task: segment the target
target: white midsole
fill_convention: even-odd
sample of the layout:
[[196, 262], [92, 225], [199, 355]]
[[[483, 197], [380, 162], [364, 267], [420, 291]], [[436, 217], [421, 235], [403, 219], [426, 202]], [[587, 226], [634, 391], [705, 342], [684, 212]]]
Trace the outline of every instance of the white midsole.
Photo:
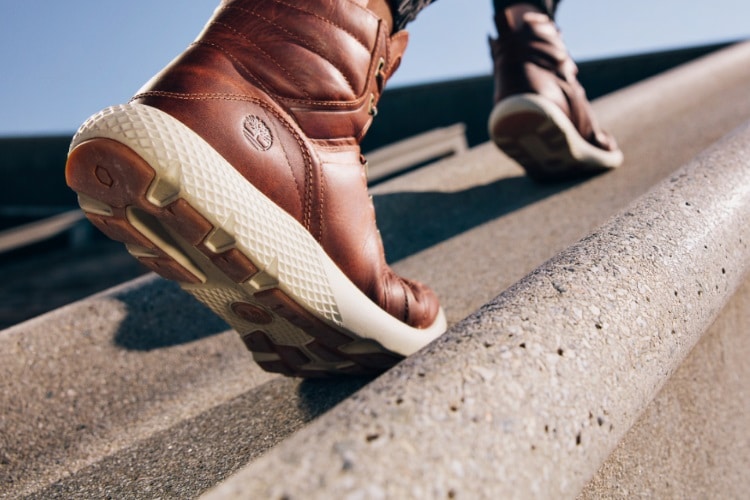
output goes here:
[[507, 97], [496, 104], [491, 113], [488, 123], [489, 132], [493, 139], [497, 139], [493, 135], [494, 125], [504, 118], [518, 113], [529, 112], [545, 116], [550, 120], [564, 133], [570, 148], [572, 157], [583, 163], [609, 168], [615, 168], [621, 165], [623, 161], [623, 155], [620, 150], [612, 151], [607, 151], [592, 145], [581, 136], [571, 121], [560, 108], [548, 99], [536, 94], [527, 93]]
[[237, 247], [264, 271], [275, 274], [281, 289], [319, 318], [359, 337], [376, 341], [387, 349], [403, 355], [411, 354], [442, 334], [447, 327], [442, 309], [433, 325], [424, 329], [413, 328], [398, 320], [376, 305], [349, 280], [309, 233], [294, 219], [248, 182], [207, 142], [178, 120], [153, 107], [133, 103], [108, 108], [93, 116], [83, 124], [72, 141], [71, 149], [82, 142], [95, 138], [109, 138], [128, 146], [146, 161], [157, 172], [157, 178], [165, 179], [179, 188], [179, 195], [211, 222], [233, 236]]

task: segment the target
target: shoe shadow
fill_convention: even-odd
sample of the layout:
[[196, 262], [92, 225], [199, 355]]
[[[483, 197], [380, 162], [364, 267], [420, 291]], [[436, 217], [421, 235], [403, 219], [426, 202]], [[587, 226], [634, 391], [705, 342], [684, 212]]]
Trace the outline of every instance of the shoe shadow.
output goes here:
[[364, 386], [371, 379], [345, 378], [318, 380], [302, 380], [278, 376], [253, 387], [233, 398], [211, 407], [199, 414], [182, 420], [102, 459], [36, 492], [35, 498], [100, 498], [102, 491], [107, 491], [110, 498], [153, 498], [156, 492], [166, 493], [179, 492], [179, 498], [196, 498], [212, 485], [216, 484], [253, 461], [316, 418], [329, 410]]
[[375, 377], [366, 377], [356, 376], [354, 377], [337, 377], [318, 379], [305, 379], [300, 382], [297, 388], [298, 404], [298, 410], [302, 415], [307, 415], [310, 420], [326, 412], [333, 407], [350, 396], [375, 379]]
[[182, 290], [177, 284], [152, 275], [151, 277], [136, 282], [133, 286], [115, 295], [116, 299], [124, 304], [127, 309], [127, 313], [115, 333], [114, 344], [129, 350], [147, 351], [187, 343], [224, 332], [230, 328], [226, 323], [190, 295]]
[[403, 192], [373, 196], [378, 223], [389, 263], [396, 262], [490, 221], [570, 188], [584, 180], [580, 179], [550, 184], [539, 184], [524, 176], [499, 179], [494, 182], [455, 192]]
[[[547, 185], [537, 184], [525, 177], [513, 177], [455, 192], [403, 192], [373, 196], [377, 217], [388, 259], [392, 262], [400, 260], [485, 223], [572, 187], [581, 180]], [[187, 343], [224, 332], [231, 327], [175, 284], [152, 276], [127, 288], [115, 296], [129, 310], [115, 334], [114, 343], [128, 350], [147, 351]], [[309, 390], [303, 387], [300, 393], [302, 399], [315, 402], [317, 398], [304, 396], [316, 386], [312, 383]]]

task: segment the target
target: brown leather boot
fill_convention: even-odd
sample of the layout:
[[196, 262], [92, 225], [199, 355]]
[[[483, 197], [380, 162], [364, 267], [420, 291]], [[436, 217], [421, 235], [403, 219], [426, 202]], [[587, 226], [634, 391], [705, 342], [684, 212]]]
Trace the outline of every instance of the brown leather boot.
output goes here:
[[193, 45], [148, 83], [128, 104], [109, 108], [90, 118], [73, 139], [65, 176], [91, 221], [110, 237], [125, 242], [130, 252], [158, 274], [176, 281], [236, 329], [263, 369], [296, 376], [380, 372], [444, 332], [445, 320], [434, 293], [424, 285], [398, 277], [386, 263], [366, 183], [365, 162], [358, 145], [376, 113], [376, 105], [386, 81], [398, 65], [407, 43], [407, 32], [391, 33], [385, 0], [337, 0], [294, 2], [287, 0], [234, 0], [223, 2]]
[[548, 181], [593, 174], [615, 168], [623, 162], [623, 156], [614, 139], [600, 128], [596, 122], [584, 89], [577, 80], [577, 67], [569, 55], [556, 26], [549, 16], [528, 4], [518, 4], [495, 15], [499, 39], [490, 41], [495, 67], [495, 105], [489, 120], [489, 134], [498, 147], [524, 167], [530, 177], [540, 181]]

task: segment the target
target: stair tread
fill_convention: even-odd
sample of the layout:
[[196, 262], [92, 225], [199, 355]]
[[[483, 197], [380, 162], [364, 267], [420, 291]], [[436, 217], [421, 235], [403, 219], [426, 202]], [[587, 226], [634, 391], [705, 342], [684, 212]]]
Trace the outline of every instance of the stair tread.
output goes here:
[[[136, 467], [151, 478], [141, 483], [151, 488], [171, 488], [194, 495], [209, 487], [353, 392], [352, 381], [333, 381], [323, 390], [327, 403], [310, 410], [309, 383], [269, 376], [254, 365], [235, 334], [171, 283], [149, 276], [0, 332], [0, 403], [3, 427], [13, 429], [0, 448], [0, 471], [10, 479], [9, 496], [39, 492], [69, 492], [89, 480], [103, 488], [138, 488], [136, 483], [119, 482], [122, 467]], [[540, 265], [579, 240], [750, 116], [746, 87], [750, 65], [735, 62], [750, 60], [750, 45], [742, 45], [601, 99], [594, 105], [601, 120], [620, 141], [627, 163], [615, 172], [583, 182], [539, 187], [522, 176], [522, 171], [488, 144], [378, 185], [373, 192], [388, 255], [400, 273], [427, 282], [437, 290], [452, 325], [461, 320]], [[218, 440], [216, 448], [199, 456], [204, 460], [226, 453], [232, 459], [201, 478], [180, 476], [185, 454], [161, 452], [168, 441], [179, 441], [178, 450], [205, 449], [210, 443], [198, 434], [212, 425], [217, 429], [236, 429], [243, 421], [242, 408], [253, 405], [248, 425], [270, 430], [273, 421], [291, 422], [267, 436], [237, 433], [249, 442], [240, 447], [235, 439]], [[710, 72], [715, 78], [695, 78]], [[270, 453], [284, 453], [281, 446]]]

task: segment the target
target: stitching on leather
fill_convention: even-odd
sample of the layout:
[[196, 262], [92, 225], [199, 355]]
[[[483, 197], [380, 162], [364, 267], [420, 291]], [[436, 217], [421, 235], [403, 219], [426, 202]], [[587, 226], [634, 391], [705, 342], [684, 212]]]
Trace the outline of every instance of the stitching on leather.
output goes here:
[[[350, 145], [344, 145], [340, 146], [318, 146], [321, 148], [325, 149], [326, 151], [333, 152], [349, 152], [353, 150], [352, 146]], [[350, 162], [346, 162], [347, 165]], [[331, 162], [325, 162], [328, 163], [333, 163]], [[337, 162], [332, 162], [335, 163]]]
[[[295, 175], [292, 167], [292, 163], [289, 158], [286, 148], [281, 145], [280, 147], [283, 153], [286, 160], [289, 171], [293, 180], [295, 184], [298, 195], [302, 190], [298, 181]], [[307, 149], [298, 142], [301, 150]], [[275, 123], [270, 124], [276, 129]], [[277, 117], [281, 122], [286, 122], [284, 121]], [[305, 171], [309, 170], [311, 169], [306, 168]], [[289, 129], [285, 124], [285, 128]], [[304, 206], [304, 202], [300, 204]]]
[[401, 286], [404, 296], [404, 309], [403, 322], [408, 324], [409, 317], [410, 313], [409, 308], [409, 301], [407, 289], [402, 279], [396, 276]]
[[[362, 106], [364, 101], [369, 97], [369, 85], [365, 88], [363, 93], [356, 99], [352, 101], [336, 102], [316, 100], [311, 98], [305, 99], [300, 99], [280, 96], [277, 92], [272, 91], [255, 76], [253, 79], [261, 86], [266, 93], [274, 95], [280, 100], [291, 103], [307, 104], [331, 108], [335, 108], [348, 107], [355, 111]], [[211, 46], [219, 50], [231, 59], [250, 75], [255, 75], [246, 66], [230, 53], [226, 51], [223, 47], [213, 43], [204, 41], [198, 41], [193, 44], [203, 44]], [[277, 0], [270, 0], [280, 4], [320, 18], [325, 22], [337, 26], [328, 20], [312, 13]], [[342, 27], [340, 28], [349, 34], [369, 52], [371, 50], [353, 34]], [[362, 9], [358, 4], [351, 4], [356, 7]], [[367, 14], [372, 15], [370, 12], [364, 9]], [[377, 50], [376, 45], [372, 50]]]
[[276, 95], [272, 90], [268, 88], [266, 84], [260, 80], [260, 78], [233, 55], [221, 46], [215, 43], [206, 41], [197, 41], [190, 45], [205, 45], [215, 49], [221, 52], [241, 68], [246, 74], [245, 76], [249, 77], [253, 82], [255, 84], [268, 94]]
[[[323, 54], [315, 47], [310, 44], [305, 40], [272, 20], [258, 13], [240, 7], [230, 6], [226, 10], [234, 9], [256, 17], [273, 26], [283, 32], [292, 39], [298, 42], [299, 45], [305, 48], [314, 54], [329, 62]], [[331, 63], [339, 72], [346, 82], [353, 94], [358, 94], [353, 85], [342, 69], [335, 64]]]
[[[287, 3], [279, 0], [271, 0], [273, 2], [312, 16], [343, 31], [349, 35], [369, 52], [371, 49], [367, 46], [366, 41], [361, 40], [359, 37], [345, 27], [315, 13]], [[352, 4], [356, 7], [360, 7], [358, 4]], [[365, 12], [372, 15], [370, 12], [365, 9]]]
[[325, 218], [323, 217], [324, 211], [323, 207], [324, 207], [326, 200], [326, 193], [325, 189], [326, 185], [325, 178], [325, 170], [321, 168], [320, 183], [320, 189], [318, 217], [319, 222], [318, 225], [318, 229], [317, 240], [320, 242], [322, 238]]
[[[306, 185], [305, 194], [303, 220], [304, 227], [309, 231], [310, 229], [311, 194], [312, 190], [311, 181], [313, 163], [312, 158], [307, 148], [299, 135], [286, 121], [284, 117], [274, 109], [259, 99], [236, 94], [208, 93], [182, 94], [165, 91], [149, 91], [140, 93], [131, 98], [130, 102], [145, 97], [166, 97], [185, 100], [231, 100], [236, 101], [251, 102], [258, 105], [278, 119], [297, 142], [305, 162], [305, 179]], [[299, 191], [298, 183], [297, 187]]]
[[[342, 102], [319, 101], [311, 99], [298, 99], [280, 96], [278, 93], [270, 89], [246, 66], [232, 54], [219, 45], [212, 42], [202, 41], [197, 41], [190, 45], [206, 45], [220, 51], [229, 58], [243, 70], [253, 81], [257, 85], [266, 93], [275, 97], [281, 101], [287, 102], [336, 108], [343, 107], [350, 107], [354, 111], [359, 111], [369, 94], [366, 92], [354, 101]], [[241, 95], [236, 96], [241, 98]]]
[[[392, 272], [390, 268], [388, 268], [381, 279], [381, 284], [383, 292], [382, 295], [382, 302], [381, 306], [383, 310], [391, 314], [389, 304], [390, 300], [390, 288], [388, 285]], [[373, 238], [372, 233], [368, 237]]]
[[[252, 45], [267, 58], [273, 62], [301, 91], [309, 100], [313, 97], [306, 91], [305, 91], [301, 83], [271, 55], [245, 35], [231, 26], [216, 20], [214, 24], [221, 26], [231, 31]], [[242, 68], [245, 68], [244, 64]]]
[[[304, 221], [304, 225], [309, 232], [312, 228], [311, 226], [312, 210], [312, 168], [305, 168], [305, 194], [304, 213], [303, 217]], [[300, 149], [305, 150], [304, 146], [301, 145]]]
[[[392, 70], [393, 64], [391, 60], [391, 45], [388, 36], [382, 33], [383, 28], [382, 23], [378, 29], [379, 31], [371, 55], [370, 65], [368, 67], [368, 82], [363, 91], [357, 98], [351, 101], [338, 101], [334, 102], [330, 101], [309, 100], [299, 99], [291, 97], [280, 97], [284, 102], [312, 105], [329, 108], [351, 108], [352, 111], [359, 111], [369, 97], [370, 93], [374, 93], [379, 98], [383, 92], [376, 84], [373, 90], [372, 79], [370, 73], [373, 67], [373, 63], [383, 51], [380, 47], [381, 44], [385, 45], [385, 55], [386, 65], [390, 67], [389, 74]], [[355, 95], [357, 91], [353, 91]], [[384, 81], [383, 86], [386, 86]]]
[[[159, 97], [171, 97], [186, 100], [238, 100], [248, 102], [252, 102], [267, 108], [268, 106], [259, 99], [240, 94], [218, 93], [180, 93], [169, 91], [148, 91], [137, 94], [129, 100], [132, 101], [144, 97], [154, 96]], [[281, 116], [274, 112], [274, 116]]]
[[352, 108], [352, 110], [356, 110], [361, 107], [366, 100], [369, 99], [369, 93], [368, 91], [370, 87], [368, 86], [363, 94], [353, 101], [347, 101], [343, 102], [339, 101], [334, 102], [328, 101], [309, 100], [278, 96], [280, 99], [286, 102], [318, 106], [322, 107], [341, 108], [343, 107], [348, 108]]

